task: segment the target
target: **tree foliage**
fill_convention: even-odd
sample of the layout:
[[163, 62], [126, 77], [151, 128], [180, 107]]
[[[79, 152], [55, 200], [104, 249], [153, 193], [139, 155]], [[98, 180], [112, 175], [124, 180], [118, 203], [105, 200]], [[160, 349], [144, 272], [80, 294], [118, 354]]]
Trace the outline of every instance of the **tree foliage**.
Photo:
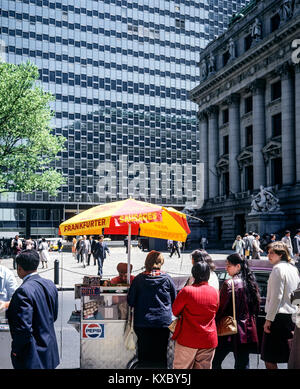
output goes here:
[[57, 154], [64, 149], [65, 138], [61, 136], [56, 136], [51, 133], [50, 122], [53, 116], [50, 106], [53, 96], [38, 86], [36, 82], [39, 76], [38, 68], [34, 64], [28, 63], [17, 65], [5, 63], [0, 63], [0, 193], [7, 192], [19, 192], [30, 193], [36, 190], [48, 191], [53, 196], [57, 194], [57, 189], [65, 182], [61, 173], [50, 167], [51, 162], [58, 158]]

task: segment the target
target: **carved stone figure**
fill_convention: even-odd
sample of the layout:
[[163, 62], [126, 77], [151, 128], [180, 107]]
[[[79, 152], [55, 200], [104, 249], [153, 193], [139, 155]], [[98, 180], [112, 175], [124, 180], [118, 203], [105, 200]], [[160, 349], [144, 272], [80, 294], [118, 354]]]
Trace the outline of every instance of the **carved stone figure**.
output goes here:
[[209, 63], [208, 68], [209, 74], [214, 73], [216, 69], [215, 68], [215, 58], [212, 52], [211, 52], [209, 60]]
[[261, 184], [260, 188], [260, 192], [256, 195], [252, 195], [251, 210], [250, 214], [249, 215], [261, 214], [270, 213], [281, 213], [280, 208], [279, 201], [273, 193], [270, 187], [264, 188]]
[[280, 8], [280, 13], [281, 21], [285, 21], [284, 22], [288, 20], [292, 17], [293, 13], [293, 5], [291, 0], [284, 0]]
[[201, 79], [204, 80], [207, 78], [207, 65], [205, 60], [202, 60], [200, 67], [201, 71]]
[[232, 38], [230, 38], [229, 41], [228, 45], [229, 57], [230, 55], [229, 59], [232, 60], [236, 58], [235, 50], [235, 46], [234, 42]]
[[294, 3], [293, 15], [295, 16], [299, 14], [300, 14], [300, 0], [295, 0]]
[[257, 41], [261, 39], [262, 37], [262, 25], [258, 18], [255, 18], [255, 22], [254, 23], [251, 27], [250, 29], [251, 31], [251, 36], [253, 40]]

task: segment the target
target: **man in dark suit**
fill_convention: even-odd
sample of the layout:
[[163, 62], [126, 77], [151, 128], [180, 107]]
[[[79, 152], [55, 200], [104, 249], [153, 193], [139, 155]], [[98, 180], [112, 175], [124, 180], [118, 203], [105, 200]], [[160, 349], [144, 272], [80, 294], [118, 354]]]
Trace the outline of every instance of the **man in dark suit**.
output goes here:
[[102, 235], [100, 236], [99, 237], [99, 241], [96, 243], [94, 251], [94, 258], [96, 258], [98, 263], [98, 276], [99, 274], [102, 278], [102, 272], [104, 259], [106, 258], [106, 250], [109, 254], [110, 253], [109, 249], [104, 241], [104, 236]]
[[8, 321], [12, 338], [12, 346], [11, 355], [12, 363], [15, 369], [53, 369], [57, 367], [59, 363], [59, 356], [54, 324], [57, 318], [58, 310], [58, 294], [57, 289], [52, 281], [42, 278], [36, 273], [39, 263], [39, 255], [35, 250], [31, 249], [22, 251], [16, 258], [17, 270], [18, 276], [24, 281], [21, 285], [15, 292], [12, 297], [7, 313]]
[[170, 255], [168, 256], [172, 257], [172, 256], [176, 250], [178, 257], [179, 259], [180, 257], [180, 251], [178, 241], [173, 241], [173, 243]]
[[296, 234], [293, 239], [293, 244], [294, 260], [297, 262], [299, 262], [300, 258], [300, 229], [297, 229], [296, 232]]

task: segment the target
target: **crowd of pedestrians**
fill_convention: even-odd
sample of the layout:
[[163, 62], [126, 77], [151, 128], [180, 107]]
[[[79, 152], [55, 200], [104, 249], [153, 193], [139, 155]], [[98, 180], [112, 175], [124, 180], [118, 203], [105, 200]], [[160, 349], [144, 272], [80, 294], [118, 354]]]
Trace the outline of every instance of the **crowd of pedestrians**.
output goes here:
[[[171, 278], [161, 270], [164, 260], [161, 252], [151, 251], [148, 255], [145, 263], [146, 271], [133, 279], [128, 295], [128, 303], [134, 310], [134, 329], [137, 335], [138, 368], [145, 367], [167, 368], [168, 328], [172, 321], [172, 315], [178, 318], [172, 338], [175, 342], [173, 369], [221, 369], [224, 360], [228, 353], [233, 352], [235, 369], [250, 369], [250, 353], [260, 353], [267, 369], [276, 369], [278, 363], [289, 363], [289, 367], [300, 364], [300, 350], [295, 345], [290, 352], [295, 328], [295, 316], [299, 308], [291, 303], [290, 294], [296, 290], [300, 282], [299, 273], [291, 256], [292, 252], [284, 241], [271, 240], [266, 248], [268, 259], [273, 266], [268, 282], [265, 310], [266, 316], [261, 343], [258, 338], [257, 319], [261, 302], [259, 287], [254, 275], [249, 266], [249, 258], [258, 258], [261, 251], [259, 243], [259, 235], [251, 232], [244, 237], [238, 235], [232, 247], [236, 252], [227, 257], [226, 268], [229, 278], [224, 281], [220, 290], [213, 261], [209, 254], [203, 249], [194, 250], [191, 255], [192, 263], [191, 275], [186, 284], [176, 295], [175, 286]], [[231, 316], [236, 322], [236, 331], [225, 335], [217, 330], [222, 320]], [[299, 249], [300, 229], [293, 240]], [[294, 248], [293, 255], [299, 255], [299, 251]], [[154, 343], [153, 338], [159, 341]]]
[[94, 266], [98, 263], [98, 270], [97, 275], [102, 276], [103, 271], [103, 267], [104, 261], [106, 257], [106, 253], [110, 254], [109, 248], [104, 240], [104, 236], [100, 235], [98, 239], [95, 239], [94, 236], [89, 236], [89, 238], [85, 235], [83, 236], [79, 236], [78, 240], [75, 238], [73, 238], [72, 245], [72, 251], [73, 255], [77, 262], [82, 264], [84, 268], [91, 265], [91, 257], [93, 257]]
[[[235, 252], [239, 254], [243, 257], [247, 259], [261, 259], [261, 254], [265, 252], [269, 244], [278, 240], [276, 234], [271, 234], [267, 236], [262, 239], [258, 233], [253, 233], [251, 230], [249, 233], [245, 233], [243, 238], [239, 234], [233, 243], [232, 248]], [[286, 244], [289, 252], [289, 256], [296, 262], [297, 262], [300, 255], [300, 229], [297, 229], [293, 239], [291, 237], [291, 232], [288, 230], [285, 231], [281, 241]]]

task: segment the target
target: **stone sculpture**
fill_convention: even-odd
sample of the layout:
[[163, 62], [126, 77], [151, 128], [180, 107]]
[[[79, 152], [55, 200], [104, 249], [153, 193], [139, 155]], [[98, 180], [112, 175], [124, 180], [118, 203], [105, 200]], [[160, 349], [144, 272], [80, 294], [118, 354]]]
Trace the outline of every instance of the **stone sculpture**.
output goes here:
[[210, 53], [209, 62], [208, 68], [209, 74], [216, 72], [215, 71], [215, 58], [212, 52]]
[[228, 47], [229, 55], [229, 59], [232, 60], [236, 58], [235, 50], [235, 46], [234, 42], [232, 38], [229, 39]]
[[293, 14], [293, 5], [291, 0], [284, 0], [280, 8], [280, 15], [281, 21], [285, 22], [291, 18]]
[[281, 214], [279, 202], [278, 198], [273, 194], [271, 187], [264, 188], [261, 184], [259, 193], [254, 196], [252, 194], [251, 211], [248, 215], [265, 214], [276, 213], [276, 214], [280, 213]]
[[204, 61], [203, 59], [200, 66], [201, 72], [201, 80], [205, 80], [207, 77], [207, 67], [205, 59]]
[[251, 34], [252, 40], [257, 42], [258, 41], [262, 38], [262, 25], [258, 18], [255, 18], [255, 22], [254, 23], [251, 27], [250, 30], [251, 30]]

